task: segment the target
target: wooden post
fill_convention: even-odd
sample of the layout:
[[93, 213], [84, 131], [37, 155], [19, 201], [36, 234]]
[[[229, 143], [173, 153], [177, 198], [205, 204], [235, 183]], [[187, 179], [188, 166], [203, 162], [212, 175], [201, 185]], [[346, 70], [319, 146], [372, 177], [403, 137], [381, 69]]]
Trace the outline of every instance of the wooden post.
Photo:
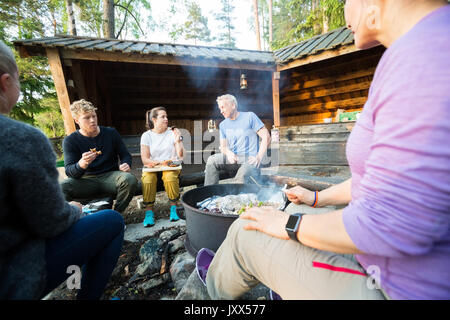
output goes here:
[[272, 82], [273, 102], [273, 114], [274, 126], [279, 128], [280, 124], [280, 105], [279, 86], [280, 72], [273, 72], [272, 75]]
[[49, 63], [57, 94], [58, 100], [61, 110], [63, 118], [66, 136], [70, 134], [76, 130], [74, 121], [70, 112], [70, 101], [67, 88], [66, 86], [66, 82], [58, 49], [54, 48], [47, 48], [46, 50]]

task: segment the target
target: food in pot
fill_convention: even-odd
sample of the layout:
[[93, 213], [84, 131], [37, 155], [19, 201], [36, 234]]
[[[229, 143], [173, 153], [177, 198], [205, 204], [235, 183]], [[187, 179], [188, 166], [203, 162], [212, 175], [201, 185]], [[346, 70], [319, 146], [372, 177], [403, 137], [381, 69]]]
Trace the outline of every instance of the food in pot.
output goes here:
[[258, 199], [258, 195], [254, 193], [243, 193], [237, 195], [217, 196], [213, 196], [206, 199], [197, 203], [198, 208], [206, 212], [223, 214], [230, 215], [239, 215], [245, 211], [248, 208], [256, 206], [272, 206], [278, 208], [281, 204], [281, 202], [273, 201], [275, 199], [270, 199], [266, 200], [262, 199]]

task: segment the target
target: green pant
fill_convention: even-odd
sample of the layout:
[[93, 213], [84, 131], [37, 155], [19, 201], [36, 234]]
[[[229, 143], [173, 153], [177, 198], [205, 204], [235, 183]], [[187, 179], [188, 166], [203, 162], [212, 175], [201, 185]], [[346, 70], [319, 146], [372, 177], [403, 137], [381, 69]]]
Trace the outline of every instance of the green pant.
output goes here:
[[124, 211], [136, 193], [138, 185], [138, 181], [134, 175], [130, 173], [119, 171], [113, 171], [97, 175], [86, 175], [79, 179], [68, 178], [61, 182], [61, 187], [67, 201], [70, 201], [78, 199], [92, 199], [106, 195], [116, 197], [115, 210], [120, 212]]

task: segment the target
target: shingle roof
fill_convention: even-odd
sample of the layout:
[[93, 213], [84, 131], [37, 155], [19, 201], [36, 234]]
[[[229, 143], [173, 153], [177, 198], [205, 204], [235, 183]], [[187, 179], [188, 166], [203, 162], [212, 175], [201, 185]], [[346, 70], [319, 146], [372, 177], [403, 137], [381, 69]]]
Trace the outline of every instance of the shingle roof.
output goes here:
[[64, 47], [65, 49], [88, 50], [98, 50], [110, 52], [134, 53], [148, 55], [155, 55], [209, 59], [230, 60], [238, 62], [247, 62], [259, 64], [274, 64], [274, 58], [272, 52], [266, 51], [261, 51], [234, 49], [214, 47], [174, 44], [158, 43], [110, 39], [104, 39], [74, 36], [65, 36], [60, 36], [36, 39], [20, 40], [13, 41], [16, 46], [27, 46], [47, 48], [48, 47]]
[[95, 38], [63, 35], [59, 36], [36, 39], [18, 40], [14, 41], [15, 46], [22, 46], [33, 47], [33, 50], [45, 55], [44, 49], [48, 47], [62, 47], [69, 49], [113, 52], [132, 53], [147, 55], [157, 55], [189, 58], [210, 59], [215, 59], [258, 64], [282, 64], [297, 59], [342, 46], [352, 44], [354, 40], [353, 35], [349, 29], [342, 27], [325, 34], [316, 36], [312, 38], [286, 47], [273, 52], [267, 51], [246, 50], [215, 47], [160, 43], [111, 39]]
[[345, 27], [342, 27], [325, 34], [313, 37], [313, 38], [291, 45], [275, 51], [274, 54], [277, 63], [285, 63], [291, 60], [300, 59], [304, 57], [328, 50], [345, 45], [352, 44], [354, 40], [353, 35], [350, 30]]

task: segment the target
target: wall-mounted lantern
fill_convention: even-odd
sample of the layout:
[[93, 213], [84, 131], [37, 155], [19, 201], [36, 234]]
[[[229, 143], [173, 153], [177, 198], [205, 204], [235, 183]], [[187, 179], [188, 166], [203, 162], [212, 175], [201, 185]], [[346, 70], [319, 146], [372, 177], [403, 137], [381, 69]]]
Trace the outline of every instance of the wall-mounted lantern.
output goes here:
[[245, 74], [241, 74], [240, 81], [240, 89], [243, 90], [247, 89], [247, 82]]

